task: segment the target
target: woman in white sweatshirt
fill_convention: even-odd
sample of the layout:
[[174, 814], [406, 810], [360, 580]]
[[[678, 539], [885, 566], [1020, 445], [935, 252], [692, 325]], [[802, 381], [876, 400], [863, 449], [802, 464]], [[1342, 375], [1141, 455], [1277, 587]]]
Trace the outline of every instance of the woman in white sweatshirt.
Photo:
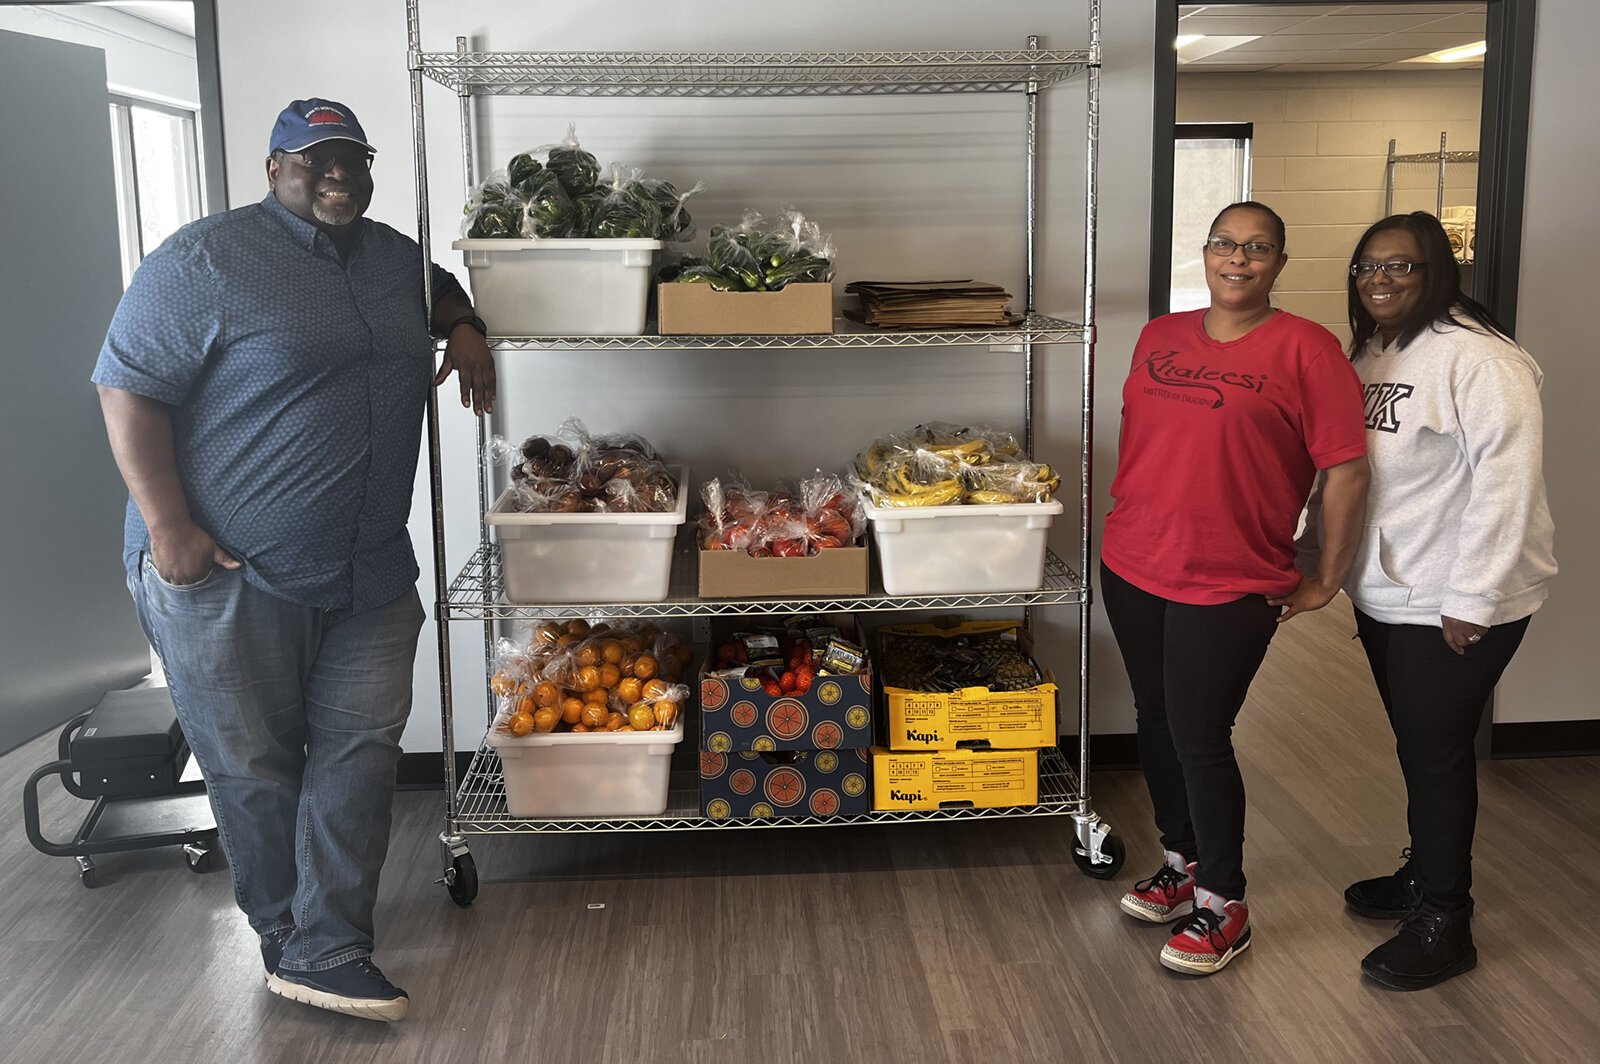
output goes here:
[[1349, 294], [1353, 362], [1364, 388], [1372, 476], [1363, 541], [1345, 588], [1356, 606], [1357, 629], [1394, 732], [1407, 791], [1410, 844], [1405, 866], [1393, 875], [1354, 883], [1344, 894], [1350, 909], [1366, 917], [1401, 920], [1399, 933], [1361, 961], [1365, 975], [1393, 989], [1422, 989], [1469, 970], [1477, 963], [1471, 936], [1470, 864], [1477, 805], [1474, 740], [1485, 706], [1554, 577], [1553, 530], [1542, 474], [1541, 371], [1530, 356], [1506, 336], [1485, 308], [1460, 292], [1459, 268], [1438, 219], [1418, 212], [1384, 218], [1366, 231], [1351, 260]]

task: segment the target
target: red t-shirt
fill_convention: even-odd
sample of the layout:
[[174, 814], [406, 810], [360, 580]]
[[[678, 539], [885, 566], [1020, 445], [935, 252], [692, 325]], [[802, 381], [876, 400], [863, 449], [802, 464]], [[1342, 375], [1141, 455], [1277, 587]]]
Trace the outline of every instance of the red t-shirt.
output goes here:
[[1241, 339], [1220, 343], [1205, 334], [1201, 310], [1165, 315], [1144, 327], [1124, 389], [1118, 469], [1111, 487], [1113, 506], [1105, 525], [1101, 559], [1111, 570], [1140, 589], [1173, 601], [1201, 605], [1223, 604], [1249, 594], [1283, 594], [1298, 585], [1293, 537], [1316, 472], [1366, 454], [1363, 394], [1358, 376], [1332, 334], [1319, 325], [1281, 310]]

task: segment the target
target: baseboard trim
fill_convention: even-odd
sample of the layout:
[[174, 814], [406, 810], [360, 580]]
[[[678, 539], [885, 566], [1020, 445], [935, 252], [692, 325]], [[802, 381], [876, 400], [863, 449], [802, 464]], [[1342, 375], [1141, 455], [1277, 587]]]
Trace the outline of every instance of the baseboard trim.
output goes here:
[[1508, 723], [1496, 723], [1491, 728], [1490, 757], [1494, 759], [1564, 756], [1583, 756], [1600, 754], [1600, 720], [1582, 720]]
[[[1132, 769], [1140, 766], [1136, 735], [1132, 733], [1092, 734], [1090, 740], [1091, 772], [1100, 769]], [[1077, 735], [1061, 736], [1060, 747], [1072, 762], [1076, 762], [1079, 740]]]
[[[401, 790], [444, 789], [444, 767], [442, 754], [438, 752], [402, 753], [398, 767], [396, 786]], [[455, 756], [456, 764], [456, 777], [458, 782], [467, 772], [472, 756], [470, 752], [458, 751]]]

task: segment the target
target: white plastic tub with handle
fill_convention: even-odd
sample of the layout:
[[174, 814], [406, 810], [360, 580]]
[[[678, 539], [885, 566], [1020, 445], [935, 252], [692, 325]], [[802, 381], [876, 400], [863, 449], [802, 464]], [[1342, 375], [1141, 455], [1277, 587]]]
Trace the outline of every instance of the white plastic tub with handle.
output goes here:
[[1049, 532], [1055, 517], [1065, 512], [1063, 503], [1056, 502], [928, 507], [879, 507], [865, 503], [878, 552], [882, 582], [887, 594], [899, 596], [1017, 592], [1038, 590], [1043, 584]]
[[681, 466], [670, 469], [679, 487], [674, 511], [655, 513], [519, 513], [512, 510], [512, 489], [503, 492], [486, 516], [499, 544], [508, 601], [515, 604], [604, 602], [627, 603], [660, 602], [668, 597], [676, 536], [686, 520], [688, 469]]
[[463, 252], [469, 273], [475, 310], [495, 336], [641, 335], [644, 331], [654, 253], [664, 245], [655, 239], [460, 239], [451, 246]]

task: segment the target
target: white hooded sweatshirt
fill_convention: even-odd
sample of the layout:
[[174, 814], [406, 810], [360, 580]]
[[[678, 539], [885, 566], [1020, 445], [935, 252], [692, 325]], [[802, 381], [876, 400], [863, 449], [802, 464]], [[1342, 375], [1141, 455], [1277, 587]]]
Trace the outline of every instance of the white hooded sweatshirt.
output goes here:
[[[1488, 627], [1532, 615], [1547, 597], [1547, 583], [1558, 571], [1553, 554], [1553, 527], [1542, 474], [1541, 370], [1517, 344], [1496, 335], [1447, 324], [1422, 331], [1403, 350], [1374, 336], [1353, 361], [1364, 386], [1371, 476], [1363, 538], [1344, 588], [1359, 609], [1382, 623], [1442, 626], [1442, 616]], [[1300, 567], [1314, 573], [1320, 533], [1320, 483], [1310, 503]]]

